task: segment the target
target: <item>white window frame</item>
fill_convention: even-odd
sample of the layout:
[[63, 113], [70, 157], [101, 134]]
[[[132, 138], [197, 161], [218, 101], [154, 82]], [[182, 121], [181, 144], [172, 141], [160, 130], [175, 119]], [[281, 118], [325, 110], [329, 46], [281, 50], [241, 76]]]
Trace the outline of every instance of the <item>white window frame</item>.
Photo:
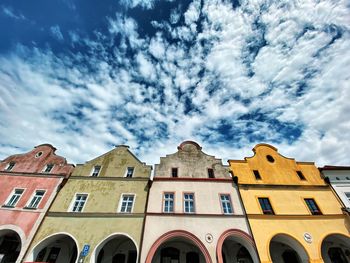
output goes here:
[[[101, 171], [102, 167], [102, 165], [94, 165], [91, 172], [90, 176], [94, 177], [98, 177]], [[95, 171], [95, 167], [100, 167], [100, 168], [96, 176], [93, 175]]]
[[[163, 213], [174, 213], [175, 207], [175, 193], [173, 192], [164, 192], [163, 195]], [[172, 211], [166, 211], [166, 202], [169, 201], [167, 202], [171, 201], [173, 202]], [[164, 196], [167, 194], [169, 195], [170, 193], [173, 197], [172, 199], [168, 198], [168, 199]], [[169, 208], [169, 205], [168, 206]]]
[[[227, 215], [231, 215], [234, 214], [234, 211], [231, 198], [230, 194], [229, 194], [221, 193], [223, 194], [219, 194], [221, 207], [222, 209], [223, 214]], [[231, 209], [231, 213], [226, 213], [225, 210], [225, 204], [229, 203], [227, 204], [229, 204]], [[222, 196], [228, 196], [228, 200], [222, 200]]]
[[345, 197], [348, 202], [350, 202], [350, 192], [344, 192]]
[[[46, 189], [35, 189], [35, 190], [32, 195], [30, 199], [28, 201], [25, 207], [27, 208], [34, 209], [38, 209], [38, 208], [44, 197], [47, 191]], [[34, 198], [35, 198], [36, 194], [38, 191], [42, 191], [44, 192], [36, 207], [31, 207], [30, 205]]]
[[[128, 166], [126, 169], [126, 171], [124, 177], [127, 178], [132, 178], [134, 176], [135, 172], [135, 167], [131, 166]], [[131, 177], [126, 176], [128, 175], [128, 170], [129, 168], [133, 168], [133, 171]]]
[[[124, 213], [128, 214], [129, 213], [133, 213], [134, 208], [136, 201], [136, 194], [134, 193], [122, 193], [120, 197], [118, 208], [118, 212], [120, 213]], [[121, 211], [123, 200], [124, 196], [133, 196], [133, 201], [132, 205], [131, 210], [130, 212], [125, 211]]]
[[[76, 213], [80, 213], [84, 212], [85, 207], [89, 197], [89, 193], [82, 193], [78, 192], [76, 193], [75, 193], [68, 210], [70, 212]], [[81, 211], [73, 211], [75, 202], [76, 200], [77, 195], [85, 195], [87, 196], [84, 204]]]
[[[8, 163], [5, 169], [5, 171], [12, 171], [15, 166], [16, 166], [16, 162], [12, 161]], [[11, 167], [11, 169], [9, 169], [12, 164], [14, 165]]]
[[[184, 193], [183, 194], [183, 212], [187, 214], [192, 214], [196, 213], [195, 195], [195, 193], [191, 192], [186, 192]], [[193, 202], [193, 211], [190, 211], [186, 212], [186, 202]], [[185, 199], [185, 195], [192, 195], [193, 197], [193, 199], [192, 200], [188, 199]], [[190, 209], [190, 206], [189, 207]]]
[[[55, 164], [49, 163], [48, 165], [47, 163], [42, 171], [42, 173], [47, 173], [47, 174], [51, 173], [54, 168]], [[52, 167], [48, 173], [46, 170], [50, 164], [51, 166], [52, 164]]]
[[[16, 207], [16, 206], [22, 197], [26, 190], [26, 188], [14, 188], [11, 193], [8, 197], [4, 204], [4, 206], [13, 208]], [[20, 195], [16, 202], [13, 206], [11, 206], [8, 204], [12, 197], [15, 193], [16, 190], [23, 190], [23, 191]]]

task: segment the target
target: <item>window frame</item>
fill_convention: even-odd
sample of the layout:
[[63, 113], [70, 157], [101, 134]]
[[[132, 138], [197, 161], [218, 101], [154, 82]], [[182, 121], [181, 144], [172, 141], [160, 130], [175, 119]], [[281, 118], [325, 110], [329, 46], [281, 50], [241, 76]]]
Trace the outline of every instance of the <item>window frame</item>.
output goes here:
[[[310, 215], [323, 215], [322, 211], [316, 201], [313, 197], [304, 197], [303, 199], [305, 204], [306, 204], [307, 207], [309, 212], [312, 214]], [[309, 202], [308, 204], [307, 200], [312, 200], [314, 204], [313, 204], [317, 209], [317, 211], [313, 211], [309, 205]]]
[[[265, 196], [258, 196], [257, 199], [259, 206], [259, 207], [261, 211], [264, 215], [275, 215], [275, 211], [273, 207], [269, 197]], [[260, 199], [267, 199], [268, 202], [270, 207], [271, 207], [271, 210], [264, 210], [264, 209], [261, 204]], [[272, 213], [265, 213], [265, 211], [269, 211]]]
[[[56, 164], [50, 163], [49, 163], [45, 165], [42, 171], [42, 173], [49, 174], [51, 173], [55, 165]], [[50, 171], [47, 172], [46, 169], [51, 165], [53, 166], [51, 168]]]
[[[234, 210], [232, 202], [232, 199], [230, 193], [219, 193], [219, 200], [221, 207], [222, 214], [226, 215], [230, 215], [234, 214]], [[224, 211], [223, 200], [220, 198], [223, 196], [228, 196], [229, 198], [229, 200], [225, 200], [225, 202], [229, 202], [229, 203], [231, 207], [231, 213], [225, 213]]]
[[[162, 197], [162, 213], [170, 214], [175, 212], [175, 192], [163, 192]], [[172, 198], [173, 204], [173, 211], [165, 211], [165, 201], [166, 203], [165, 195], [168, 194], [172, 194], [173, 196], [173, 200]]]
[[[171, 170], [171, 174], [170, 172], [171, 178], [178, 178], [179, 176], [179, 171], [178, 167], [172, 167]], [[176, 176], [173, 176], [173, 171], [176, 171]]]
[[296, 173], [298, 177], [301, 181], [306, 181], [307, 180], [305, 176], [302, 172], [301, 170], [296, 170]]
[[[47, 191], [46, 189], [35, 189], [33, 193], [27, 203], [25, 207], [25, 208], [30, 209], [34, 209], [34, 210], [39, 208], [39, 206], [43, 199]], [[36, 207], [33, 207], [29, 206], [30, 204], [33, 200], [37, 192], [40, 192], [38, 191], [42, 191], [44, 192]]]
[[[69, 208], [68, 211], [71, 212], [76, 213], [80, 213], [84, 212], [85, 207], [89, 197], [89, 193], [84, 193], [76, 192], [74, 195]], [[81, 211], [73, 211], [75, 204], [76, 199], [78, 195], [86, 195], [86, 199], [83, 206]]]
[[[186, 214], [195, 214], [196, 212], [195, 194], [194, 192], [183, 192], [183, 213]], [[185, 195], [193, 195], [193, 200], [192, 198], [193, 206], [193, 212], [186, 212], [186, 207], [185, 203], [187, 200], [185, 199]]]
[[4, 170], [4, 171], [8, 171], [8, 172], [13, 170], [14, 166], [15, 168], [16, 162], [14, 161], [10, 161], [7, 165], [5, 169]]
[[261, 181], [262, 179], [261, 175], [259, 171], [260, 170], [253, 170], [252, 169], [255, 180]]
[[[16, 206], [19, 202], [26, 190], [26, 188], [13, 188], [13, 189], [8, 197], [2, 206], [8, 208], [15, 208]], [[9, 205], [9, 201], [10, 201], [12, 197], [15, 193], [16, 190], [22, 190], [22, 192], [14, 205]]]
[[[102, 167], [102, 165], [94, 165], [92, 168], [90, 175], [92, 177], [98, 177], [100, 174]], [[98, 171], [97, 175], [94, 175], [95, 171], [96, 166], [97, 167], [100, 167]]]
[[[129, 214], [133, 213], [135, 204], [136, 202], [136, 194], [134, 193], [122, 193], [120, 196], [120, 198], [118, 207], [117, 212], [120, 213], [125, 214]], [[133, 200], [131, 208], [131, 211], [130, 212], [126, 211], [121, 211], [122, 207], [123, 200], [124, 196], [133, 196]]]
[[[135, 167], [133, 166], [128, 166], [126, 169], [126, 171], [124, 177], [127, 178], [133, 178], [133, 177], [135, 173]], [[128, 176], [128, 174], [129, 168], [132, 168], [132, 171], [131, 176]]]
[[[209, 179], [214, 179], [215, 177], [214, 169], [212, 168], [207, 168], [207, 174]], [[210, 176], [210, 173], [212, 173], [212, 176]]]

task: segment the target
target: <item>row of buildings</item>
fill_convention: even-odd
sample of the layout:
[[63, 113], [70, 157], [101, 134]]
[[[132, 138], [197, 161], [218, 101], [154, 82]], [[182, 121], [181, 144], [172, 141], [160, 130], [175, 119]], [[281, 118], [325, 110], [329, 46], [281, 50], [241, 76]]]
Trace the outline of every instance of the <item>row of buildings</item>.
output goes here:
[[254, 155], [243, 160], [229, 160], [229, 165], [224, 165], [221, 159], [205, 154], [196, 142], [186, 141], [179, 145], [176, 152], [160, 158], [160, 162], [153, 167], [140, 161], [130, 150], [128, 146], [122, 145], [88, 162], [74, 166], [55, 154], [56, 149], [50, 144], [39, 145], [28, 153], [11, 156], [0, 162], [0, 262], [35, 262], [68, 263], [84, 262], [95, 263], [230, 263], [234, 262], [241, 263], [299, 263], [303, 262], [322, 263], [350, 263], [349, 207], [350, 189], [350, 167], [325, 166], [319, 169], [311, 162], [299, 162], [283, 156], [272, 146], [265, 144], [256, 145], [253, 150]]

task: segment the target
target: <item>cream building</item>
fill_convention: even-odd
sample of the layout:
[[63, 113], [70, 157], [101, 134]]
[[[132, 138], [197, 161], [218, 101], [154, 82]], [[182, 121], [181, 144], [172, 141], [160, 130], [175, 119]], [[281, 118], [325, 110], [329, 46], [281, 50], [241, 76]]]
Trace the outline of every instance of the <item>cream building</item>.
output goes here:
[[221, 160], [202, 152], [201, 148], [197, 143], [190, 141], [185, 141], [178, 147], [178, 151], [160, 159], [160, 164], [155, 165], [155, 175], [150, 190], [145, 225], [145, 235], [142, 243], [141, 262], [151, 263], [191, 263], [238, 262], [255, 263], [259, 261], [237, 190], [229, 172], [228, 166], [224, 166]]

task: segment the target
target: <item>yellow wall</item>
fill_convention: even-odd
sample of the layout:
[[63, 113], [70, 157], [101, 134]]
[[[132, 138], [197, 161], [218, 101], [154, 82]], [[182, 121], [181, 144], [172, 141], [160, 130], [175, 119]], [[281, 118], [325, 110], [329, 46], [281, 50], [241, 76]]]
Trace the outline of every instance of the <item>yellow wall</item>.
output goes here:
[[[309, 256], [310, 262], [323, 262], [321, 256], [320, 247], [324, 238], [328, 235], [337, 233], [349, 237], [349, 228], [347, 219], [342, 213], [341, 209], [342, 205], [331, 189], [323, 180], [316, 166], [310, 162], [297, 162], [291, 158], [287, 158], [279, 154], [276, 148], [272, 146], [264, 144], [259, 144], [253, 148], [254, 153], [254, 157], [249, 157], [244, 160], [229, 160], [230, 167], [234, 174], [238, 179], [239, 189], [257, 247], [262, 262], [271, 262], [269, 248], [271, 239], [278, 234], [285, 234], [290, 236], [301, 244], [304, 248]], [[268, 197], [274, 211], [275, 215], [264, 215], [262, 210], [258, 201], [258, 197]], [[313, 198], [324, 215], [312, 215], [303, 198]], [[304, 240], [304, 233], [310, 233], [313, 239], [311, 245]], [[258, 170], [261, 176], [262, 180], [257, 180], [254, 175], [253, 170]], [[302, 180], [298, 177], [296, 171], [301, 171], [307, 180]], [[274, 162], [267, 161], [267, 155], [273, 156]]]

